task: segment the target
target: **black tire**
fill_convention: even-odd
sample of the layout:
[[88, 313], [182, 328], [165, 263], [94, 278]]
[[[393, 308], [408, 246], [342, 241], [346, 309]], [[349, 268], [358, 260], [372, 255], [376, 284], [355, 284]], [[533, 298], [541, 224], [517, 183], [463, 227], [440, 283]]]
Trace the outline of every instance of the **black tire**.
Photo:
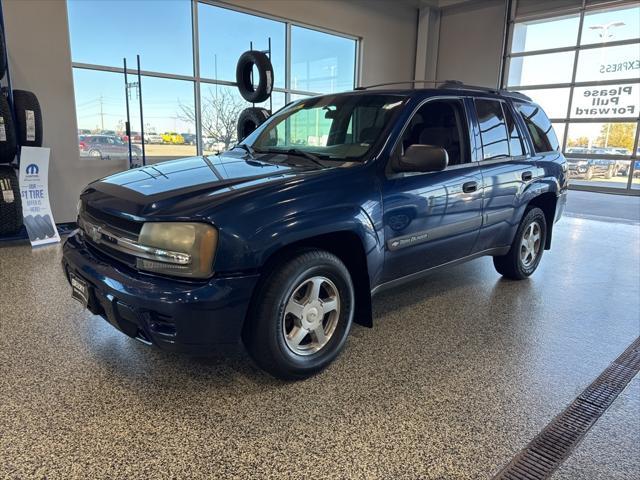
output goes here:
[[[254, 103], [259, 103], [268, 99], [272, 92], [274, 81], [274, 74], [272, 65], [270, 59], [265, 53], [259, 51], [251, 50], [243, 53], [239, 58], [236, 69], [236, 80], [240, 94], [246, 101]], [[251, 79], [253, 67], [255, 65], [258, 71], [259, 80], [255, 90]]]
[[34, 218], [34, 222], [36, 226], [36, 227], [40, 233], [40, 238], [48, 238], [49, 236], [49, 227], [46, 222], [42, 217], [42, 215], [36, 215]]
[[43, 219], [46, 223], [48, 227], [48, 236], [51, 237], [55, 236], [56, 232], [56, 229], [54, 224], [49, 214], [43, 215]]
[[41, 108], [38, 100], [35, 94], [29, 91], [21, 90], [13, 90], [13, 97], [14, 107], [16, 118], [16, 131], [18, 144], [22, 146], [41, 147], [43, 139], [43, 124]]
[[92, 149], [88, 151], [88, 156], [93, 159], [98, 159], [103, 160], [104, 158], [102, 155], [101, 151], [97, 149]]
[[16, 173], [13, 167], [7, 166], [0, 166], [0, 235], [10, 235], [18, 233], [22, 227], [23, 223], [22, 208], [20, 190]]
[[35, 215], [35, 222], [39, 230], [42, 234], [41, 238], [49, 238], [53, 236], [55, 232], [49, 215], [45, 215], [44, 217], [40, 215]]
[[[339, 258], [328, 252], [320, 250], [301, 250], [277, 264], [262, 280], [257, 291], [243, 331], [243, 339], [249, 353], [260, 367], [276, 377], [285, 380], [297, 380], [306, 378], [322, 370], [336, 358], [342, 349], [352, 325], [354, 306], [354, 289], [349, 272]], [[314, 353], [300, 354], [293, 351], [285, 339], [287, 319], [292, 320], [284, 313], [288, 301], [303, 284], [313, 277], [323, 277], [333, 283], [339, 296], [340, 307], [333, 333], [324, 346]], [[311, 336], [305, 337], [309, 343], [313, 341]], [[324, 314], [321, 321], [328, 317]]]
[[44, 238], [43, 234], [40, 229], [36, 222], [34, 217], [31, 215], [25, 216], [24, 222], [31, 241], [39, 240]]
[[[493, 257], [494, 266], [499, 273], [508, 278], [516, 280], [521, 280], [529, 277], [537, 268], [540, 262], [545, 248], [547, 227], [546, 218], [543, 211], [536, 206], [527, 210], [519, 226], [512, 244], [509, 251], [506, 255]], [[537, 222], [539, 229], [539, 243], [537, 253], [530, 263], [526, 264], [521, 257], [523, 236], [527, 233], [530, 226]]]
[[7, 59], [5, 54], [6, 50], [6, 46], [4, 34], [2, 26], [0, 24], [0, 81], [4, 78], [8, 65]]
[[16, 134], [11, 110], [7, 99], [5, 95], [0, 93], [0, 164], [7, 163], [11, 163], [15, 158], [17, 151], [17, 145]]
[[251, 107], [243, 110], [239, 116], [237, 126], [237, 140], [241, 141], [254, 131], [269, 118], [270, 112], [263, 108]]

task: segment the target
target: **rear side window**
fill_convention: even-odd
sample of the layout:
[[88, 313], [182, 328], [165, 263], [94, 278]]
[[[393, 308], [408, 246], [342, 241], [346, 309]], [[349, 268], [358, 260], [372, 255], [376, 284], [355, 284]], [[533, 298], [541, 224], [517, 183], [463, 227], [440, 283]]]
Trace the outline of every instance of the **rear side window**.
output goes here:
[[553, 151], [557, 151], [560, 149], [559, 142], [550, 121], [545, 113], [539, 106], [530, 104], [516, 104], [518, 112], [522, 115], [533, 142], [535, 152], [538, 153]]
[[509, 157], [509, 141], [507, 133], [507, 128], [501, 104], [501, 102], [492, 100], [482, 99], [475, 99], [475, 103], [481, 135], [483, 154], [483, 160], [487, 160], [505, 157]]

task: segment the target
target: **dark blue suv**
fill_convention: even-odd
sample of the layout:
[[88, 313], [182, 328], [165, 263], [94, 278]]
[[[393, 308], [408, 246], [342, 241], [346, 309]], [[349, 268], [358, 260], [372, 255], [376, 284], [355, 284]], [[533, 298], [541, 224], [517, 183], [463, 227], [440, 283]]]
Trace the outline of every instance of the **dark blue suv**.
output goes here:
[[339, 355], [353, 322], [372, 326], [371, 296], [382, 290], [420, 277], [436, 269], [483, 256], [492, 256], [497, 272], [511, 279], [525, 279], [537, 269], [544, 250], [550, 249], [553, 227], [566, 205], [567, 166], [550, 123], [543, 110], [524, 95], [447, 83], [439, 88], [403, 90], [366, 90], [309, 98], [291, 103], [270, 118], [240, 144], [224, 154], [177, 160], [124, 172], [91, 183], [81, 194], [78, 216], [79, 229], [65, 241], [63, 265], [74, 296], [127, 335], [167, 350], [206, 354], [225, 344], [243, 343], [258, 365], [279, 378], [303, 378], [320, 370]]

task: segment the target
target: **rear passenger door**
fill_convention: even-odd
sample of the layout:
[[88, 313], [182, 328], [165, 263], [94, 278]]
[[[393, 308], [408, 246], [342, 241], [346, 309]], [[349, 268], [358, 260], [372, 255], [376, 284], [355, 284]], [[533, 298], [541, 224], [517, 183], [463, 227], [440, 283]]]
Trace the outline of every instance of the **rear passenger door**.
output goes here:
[[478, 252], [509, 245], [519, 224], [524, 209], [523, 196], [526, 188], [536, 175], [536, 165], [532, 160], [511, 107], [509, 103], [502, 99], [483, 97], [474, 99], [477, 128], [476, 134], [481, 147], [481, 158], [480, 162], [483, 179], [483, 224], [474, 249]]

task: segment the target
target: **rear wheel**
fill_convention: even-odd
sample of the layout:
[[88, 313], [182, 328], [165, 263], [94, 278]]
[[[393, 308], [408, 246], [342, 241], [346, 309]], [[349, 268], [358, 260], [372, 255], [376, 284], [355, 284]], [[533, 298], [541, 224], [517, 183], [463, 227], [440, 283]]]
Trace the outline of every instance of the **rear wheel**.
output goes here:
[[287, 380], [293, 380], [305, 378], [323, 369], [337, 357], [343, 347], [351, 327], [354, 308], [354, 290], [350, 275], [344, 264], [333, 254], [320, 250], [302, 251], [277, 265], [263, 281], [259, 289], [244, 330], [243, 337], [247, 350], [259, 366], [276, 377]]
[[497, 271], [505, 277], [517, 280], [521, 280], [530, 276], [537, 268], [541, 260], [545, 245], [547, 227], [544, 212], [540, 209], [535, 207], [528, 210], [525, 214], [518, 229], [510, 249], [506, 255], [502, 256], [497, 256], [493, 258], [494, 265]]

